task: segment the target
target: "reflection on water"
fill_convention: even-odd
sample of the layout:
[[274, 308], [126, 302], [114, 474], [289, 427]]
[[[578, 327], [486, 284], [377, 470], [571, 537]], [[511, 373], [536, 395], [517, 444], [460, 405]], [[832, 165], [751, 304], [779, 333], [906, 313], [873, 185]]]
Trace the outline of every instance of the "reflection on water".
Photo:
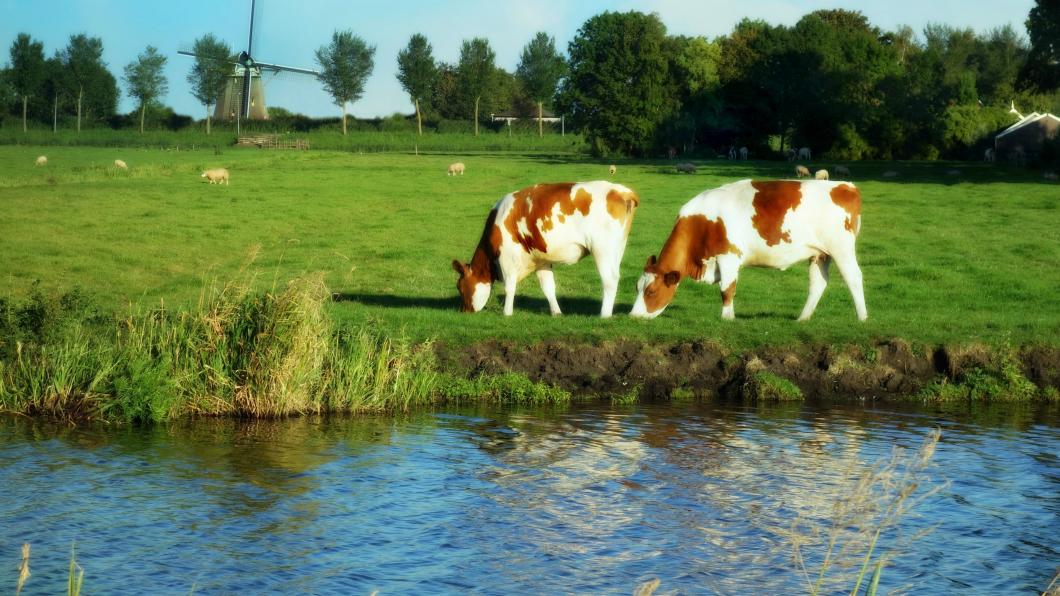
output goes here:
[[848, 488], [843, 479], [890, 455], [894, 447], [917, 448], [931, 427], [943, 428], [935, 474], [950, 484], [901, 523], [902, 537], [933, 525], [937, 528], [889, 564], [880, 587], [967, 593], [1043, 589], [1060, 559], [1060, 416], [1056, 411], [1013, 408], [891, 409], [802, 404], [761, 407], [697, 404], [644, 405], [624, 408], [593, 404], [544, 409], [468, 410], [390, 418], [265, 421], [201, 420], [154, 428], [68, 427], [20, 418], [0, 418], [0, 551], [13, 564], [0, 566], [0, 586], [14, 585], [19, 545], [26, 540], [34, 546], [27, 594], [48, 594], [63, 590], [70, 543], [76, 540], [87, 592], [166, 593], [252, 591], [335, 593], [400, 592], [625, 592], [650, 577], [662, 578], [660, 593], [804, 591], [805, 584], [779, 531], [797, 517], [823, 521]]

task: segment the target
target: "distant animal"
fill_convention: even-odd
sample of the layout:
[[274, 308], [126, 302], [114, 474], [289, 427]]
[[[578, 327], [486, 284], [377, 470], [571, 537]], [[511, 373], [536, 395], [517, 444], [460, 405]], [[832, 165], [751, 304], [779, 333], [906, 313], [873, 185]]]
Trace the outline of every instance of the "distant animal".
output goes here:
[[961, 171], [956, 169], [950, 169], [946, 171], [946, 174], [950, 176], [959, 176], [961, 175]]
[[608, 170], [610, 175], [614, 176], [617, 170], [616, 166], [612, 164], [613, 165], [610, 165]]
[[984, 161], [992, 164], [995, 160], [995, 152], [993, 148], [986, 148], [984, 152]]
[[658, 256], [649, 257], [637, 285], [637, 293], [631, 316], [649, 318], [657, 317], [673, 299], [679, 284], [684, 278], [720, 286], [722, 301], [722, 319], [734, 319], [734, 298], [739, 269], [744, 265], [785, 269], [801, 261], [809, 260], [809, 294], [798, 320], [810, 319], [827, 284], [829, 265], [834, 259], [852, 295], [858, 320], [867, 319], [861, 271], [856, 260], [855, 245], [861, 222], [861, 198], [859, 190], [852, 183], [821, 181], [762, 181], [742, 180], [698, 194], [681, 208], [675, 225]]
[[748, 156], [748, 151], [747, 147], [743, 146], [745, 147], [740, 147], [739, 152], [739, 156], [740, 160], [747, 160]]
[[494, 280], [503, 282], [505, 294], [504, 315], [512, 315], [517, 283], [535, 271], [553, 316], [561, 314], [556, 295], [552, 268], [556, 263], [573, 264], [592, 253], [604, 287], [600, 316], [611, 317], [620, 275], [620, 265], [639, 199], [628, 187], [606, 181], [578, 183], [538, 184], [507, 194], [496, 203], [487, 218], [481, 237], [470, 262], [452, 261], [452, 267], [459, 275], [457, 282], [464, 312], [478, 312], [487, 304]]
[[797, 156], [797, 152], [794, 149], [790, 148], [786, 151], [786, 158], [788, 162], [794, 162]]
[[229, 185], [229, 171], [224, 168], [217, 168], [213, 169], [202, 171], [201, 177], [207, 179], [210, 184], [222, 184]]
[[38, 157], [37, 157], [35, 161], [35, 165], [38, 166], [42, 166], [47, 165], [48, 160], [46, 156], [42, 155]]
[[822, 169], [815, 172], [814, 177], [817, 180], [829, 180], [829, 175], [828, 170]]
[[803, 160], [808, 160], [812, 159], [811, 152], [810, 148], [806, 147], [803, 147], [798, 150], [798, 159]]
[[128, 169], [127, 163], [120, 159], [116, 159], [115, 161], [114, 159], [114, 166], [120, 169]]
[[851, 175], [850, 171], [846, 166], [842, 165], [835, 165], [834, 170], [837, 176], [845, 176], [849, 177]]
[[1043, 176], [1044, 179], [1052, 181], [1057, 181], [1058, 179], [1058, 174], [1055, 172], [1050, 171], [1044, 173]]
[[677, 151], [675, 147], [671, 146], [669, 146], [667, 152], [668, 159], [673, 159], [676, 157]]
[[727, 159], [732, 160], [736, 160], [737, 156], [737, 151], [735, 147], [731, 145], [728, 151]]
[[887, 178], [896, 178], [900, 176], [899, 172], [893, 170], [890, 170], [883, 172], [882, 177]]
[[465, 169], [465, 165], [461, 162], [456, 162], [449, 165], [447, 171], [447, 176], [454, 176], [458, 174], [463, 176]]
[[684, 173], [695, 174], [697, 169], [695, 165], [691, 163], [683, 162], [675, 165], [676, 172], [680, 173]]
[[810, 173], [807, 167], [803, 165], [797, 165], [795, 168], [795, 174], [797, 178], [809, 177]]

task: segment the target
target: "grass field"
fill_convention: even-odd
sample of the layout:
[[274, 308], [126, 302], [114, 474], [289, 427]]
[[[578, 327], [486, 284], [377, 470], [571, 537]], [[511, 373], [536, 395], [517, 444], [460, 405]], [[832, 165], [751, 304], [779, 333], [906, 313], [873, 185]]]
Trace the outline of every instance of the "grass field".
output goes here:
[[[642, 197], [624, 261], [615, 319], [598, 320], [600, 283], [591, 260], [556, 270], [558, 297], [566, 316], [552, 318], [533, 276], [520, 285], [514, 317], [502, 317], [499, 284], [486, 311], [472, 316], [458, 312], [452, 258], [469, 259], [490, 206], [506, 192], [537, 182], [607, 178], [607, 163], [576, 156], [493, 154], [359, 154], [346, 151], [272, 152], [249, 149], [170, 151], [125, 148], [0, 146], [0, 296], [25, 297], [37, 279], [44, 290], [80, 287], [106, 307], [121, 311], [130, 302], [151, 306], [164, 298], [167, 308], [196, 302], [205, 280], [236, 278], [250, 255], [256, 255], [257, 285], [269, 287], [317, 270], [338, 299], [329, 307], [336, 321], [459, 344], [494, 338], [526, 340], [567, 337], [590, 341], [617, 338], [663, 341], [708, 337], [735, 349], [765, 344], [856, 343], [897, 336], [913, 342], [1057, 343], [1060, 339], [1060, 185], [1043, 181], [1040, 173], [997, 165], [916, 162], [848, 163], [863, 196], [863, 223], [858, 248], [870, 318], [858, 324], [849, 294], [836, 270], [813, 321], [794, 322], [806, 296], [806, 266], [784, 271], [743, 269], [736, 296], [736, 322], [721, 321], [718, 288], [684, 282], [673, 304], [655, 321], [628, 319], [637, 278], [647, 256], [659, 252], [680, 206], [701, 190], [746, 177], [789, 177], [788, 163], [705, 161], [696, 175], [676, 175], [668, 162], [619, 162], [615, 180], [633, 188]], [[200, 168], [221, 166], [232, 170], [231, 187], [211, 186], [198, 176]], [[458, 160], [468, 164], [464, 177], [446, 177], [445, 165]], [[131, 167], [121, 172], [110, 165], [118, 157]], [[34, 158], [44, 153], [49, 165], [35, 168]], [[899, 178], [882, 179], [884, 170], [898, 170]]]

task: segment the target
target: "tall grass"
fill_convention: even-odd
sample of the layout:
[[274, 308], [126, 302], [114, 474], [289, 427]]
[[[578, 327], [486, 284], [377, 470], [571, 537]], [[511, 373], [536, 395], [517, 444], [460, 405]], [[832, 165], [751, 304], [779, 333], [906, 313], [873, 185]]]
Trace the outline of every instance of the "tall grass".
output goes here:
[[85, 322], [83, 309], [54, 306], [77, 301], [46, 298], [39, 294], [22, 306], [0, 301], [0, 323], [15, 340], [11, 347], [0, 338], [0, 410], [72, 418], [100, 418], [133, 422], [158, 422], [186, 415], [231, 415], [247, 417], [278, 417], [311, 413], [404, 410], [444, 401], [558, 401], [570, 398], [568, 393], [533, 382], [521, 375], [485, 376], [466, 381], [439, 371], [430, 341], [417, 343], [402, 336], [387, 336], [368, 325], [354, 328], [337, 327], [325, 308], [332, 298], [321, 274], [303, 276], [263, 292], [254, 291], [257, 276], [245, 270], [235, 281], [205, 283], [196, 307], [175, 312], [164, 307], [135, 311], [107, 323]]

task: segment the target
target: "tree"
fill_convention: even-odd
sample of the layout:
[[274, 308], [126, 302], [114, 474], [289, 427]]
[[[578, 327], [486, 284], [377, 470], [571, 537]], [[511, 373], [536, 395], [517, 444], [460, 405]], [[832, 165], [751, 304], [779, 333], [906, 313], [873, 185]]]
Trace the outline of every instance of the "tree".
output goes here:
[[147, 105], [155, 101], [168, 91], [168, 82], [162, 70], [168, 58], [158, 53], [155, 47], [148, 45], [145, 51], [137, 56], [137, 60], [126, 65], [124, 72], [124, 79], [128, 87], [128, 94], [138, 99], [140, 103], [140, 132], [144, 133], [144, 118]]
[[1026, 23], [1031, 45], [1030, 53], [1020, 76], [1023, 86], [1046, 92], [1060, 88], [1060, 3], [1055, 0], [1036, 0], [1036, 5], [1030, 10]]
[[476, 38], [463, 41], [459, 60], [456, 70], [459, 91], [468, 98], [474, 98], [474, 135], [478, 135], [480, 99], [493, 88], [496, 79], [495, 54], [486, 38]]
[[668, 62], [664, 49], [667, 31], [658, 16], [635, 12], [623, 13], [605, 12], [590, 18], [584, 23], [568, 47], [569, 71], [557, 96], [557, 106], [570, 115], [574, 124], [583, 128], [588, 139], [596, 152], [646, 153], [654, 143], [658, 127], [677, 111], [678, 105], [674, 97]]
[[346, 103], [354, 103], [363, 95], [364, 85], [374, 66], [373, 58], [375, 50], [375, 46], [369, 46], [350, 30], [334, 31], [331, 43], [320, 47], [316, 52], [316, 59], [321, 69], [320, 80], [337, 105], [341, 106], [343, 135], [347, 134], [346, 117]]
[[232, 68], [231, 60], [232, 52], [228, 44], [208, 33], [194, 42], [192, 51], [195, 55], [195, 61], [187, 77], [187, 81], [191, 86], [193, 95], [206, 109], [207, 134], [211, 134], [211, 106], [215, 104], [223, 92]]
[[399, 69], [397, 77], [403, 88], [409, 95], [415, 105], [417, 120], [418, 135], [422, 135], [422, 125], [421, 102], [429, 99], [439, 71], [432, 55], [432, 48], [425, 36], [417, 33], [411, 37], [406, 48], [400, 51], [398, 55], [398, 65]]
[[57, 126], [59, 106], [59, 98], [64, 93], [64, 89], [66, 85], [66, 74], [61, 61], [58, 55], [45, 61], [44, 75], [44, 79], [42, 83], [41, 92], [42, 97], [50, 97], [52, 100], [52, 107], [51, 114], [53, 125], [53, 133], [57, 132]]
[[89, 37], [84, 34], [71, 35], [68, 45], [60, 53], [60, 58], [66, 71], [72, 95], [76, 95], [77, 131], [81, 130], [84, 103], [87, 96], [90, 102], [90, 110], [95, 110], [100, 117], [108, 116], [114, 112], [118, 94], [116, 81], [102, 60], [103, 44], [99, 37]]
[[28, 98], [38, 92], [44, 77], [44, 69], [45, 61], [42, 41], [33, 41], [29, 34], [20, 33], [10, 48], [11, 65], [8, 74], [9, 81], [15, 91], [22, 99], [22, 115], [23, 131], [27, 132], [27, 112]]
[[554, 39], [544, 32], [538, 32], [534, 38], [524, 47], [516, 73], [523, 86], [524, 92], [537, 103], [539, 131], [539, 136], [543, 136], [542, 112], [544, 102], [551, 100], [555, 94], [558, 82], [564, 75], [566, 71], [566, 63], [556, 50]]

